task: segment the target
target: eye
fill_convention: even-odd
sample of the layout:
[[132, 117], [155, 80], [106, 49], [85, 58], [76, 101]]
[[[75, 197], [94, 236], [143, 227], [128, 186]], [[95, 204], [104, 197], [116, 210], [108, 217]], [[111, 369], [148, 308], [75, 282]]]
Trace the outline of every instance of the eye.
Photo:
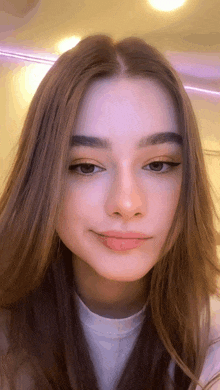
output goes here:
[[[92, 172], [94, 168], [94, 167], [98, 168], [102, 170], [103, 169], [93, 164], [83, 163], [81, 164], [73, 165], [72, 164], [69, 168], [70, 171], [77, 174], [84, 175], [88, 175], [86, 176], [93, 174], [95, 173], [93, 172]], [[79, 166], [81, 170], [82, 169], [81, 173], [77, 172], [76, 170]]]
[[[168, 172], [173, 169], [177, 166], [181, 164], [179, 163], [170, 162], [164, 161], [155, 161], [145, 166], [154, 166], [155, 170], [151, 171], [153, 172], [164, 173]], [[168, 169], [161, 171], [161, 165], [167, 165], [168, 167]]]
[[[101, 171], [104, 169], [93, 164], [85, 163], [80, 163], [82, 164], [71, 165], [69, 166], [69, 170], [74, 174], [78, 174], [84, 176], [90, 176], [95, 174], [94, 169], [95, 167], [101, 170]], [[147, 170], [160, 174], [168, 172], [173, 169], [177, 166], [181, 164], [179, 163], [170, 162], [162, 161], [155, 161], [151, 163], [146, 165], [145, 167], [150, 167], [154, 169], [144, 169]], [[168, 168], [162, 171], [161, 169], [164, 165], [168, 166]], [[81, 172], [77, 172], [78, 167], [79, 168]]]

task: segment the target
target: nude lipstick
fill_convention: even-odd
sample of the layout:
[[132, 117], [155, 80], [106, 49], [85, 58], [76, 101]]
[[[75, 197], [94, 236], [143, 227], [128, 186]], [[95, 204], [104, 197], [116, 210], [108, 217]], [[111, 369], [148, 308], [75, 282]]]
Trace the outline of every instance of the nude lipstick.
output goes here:
[[150, 237], [148, 237], [142, 233], [130, 232], [111, 231], [107, 231], [107, 232], [96, 233], [99, 240], [107, 247], [115, 251], [125, 251], [137, 248], [144, 244]]

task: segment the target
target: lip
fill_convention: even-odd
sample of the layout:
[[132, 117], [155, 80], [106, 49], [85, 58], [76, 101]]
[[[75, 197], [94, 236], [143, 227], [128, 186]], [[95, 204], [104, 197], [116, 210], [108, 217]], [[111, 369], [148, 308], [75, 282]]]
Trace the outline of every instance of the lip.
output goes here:
[[145, 239], [150, 238], [152, 237], [148, 237], [143, 233], [135, 232], [131, 231], [127, 232], [115, 231], [103, 231], [105, 232], [95, 233], [99, 235], [99, 236], [115, 238], [133, 239]]
[[116, 252], [120, 252], [129, 251], [133, 249], [138, 248], [144, 244], [148, 241], [147, 238], [132, 238], [113, 237], [101, 235], [97, 234], [97, 236], [98, 240], [108, 248]]

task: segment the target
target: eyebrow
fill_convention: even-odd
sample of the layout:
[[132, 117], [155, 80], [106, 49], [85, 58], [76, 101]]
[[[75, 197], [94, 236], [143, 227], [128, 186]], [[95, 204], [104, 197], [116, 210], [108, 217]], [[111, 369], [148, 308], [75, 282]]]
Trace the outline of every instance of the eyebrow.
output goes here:
[[[138, 149], [149, 146], [161, 144], [168, 143], [176, 144], [182, 146], [183, 142], [183, 139], [181, 135], [173, 132], [160, 132], [162, 133], [157, 133], [146, 137], [142, 137], [136, 147]], [[102, 149], [108, 150], [112, 151], [112, 144], [109, 139], [90, 136], [76, 135], [71, 137], [70, 146], [74, 148], [82, 146], [86, 147]]]

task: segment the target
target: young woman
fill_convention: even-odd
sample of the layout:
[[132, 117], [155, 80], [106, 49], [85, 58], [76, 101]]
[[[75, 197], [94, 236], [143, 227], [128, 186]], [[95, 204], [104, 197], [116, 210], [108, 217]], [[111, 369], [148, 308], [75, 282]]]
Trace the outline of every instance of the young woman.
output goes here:
[[[116, 42], [107, 35], [93, 35], [85, 38], [74, 48], [60, 56], [40, 84], [30, 106], [20, 139], [17, 154], [2, 195], [0, 205], [0, 247], [1, 365], [2, 389], [106, 390], [207, 389], [207, 384], [220, 370], [220, 351], [218, 321], [219, 296], [217, 278], [220, 272], [216, 250], [216, 234], [213, 217], [216, 213], [212, 200], [196, 120], [190, 101], [176, 72], [157, 50], [140, 39], [132, 37]], [[211, 383], [216, 390], [220, 385]], [[216, 304], [212, 312], [212, 301]]]

